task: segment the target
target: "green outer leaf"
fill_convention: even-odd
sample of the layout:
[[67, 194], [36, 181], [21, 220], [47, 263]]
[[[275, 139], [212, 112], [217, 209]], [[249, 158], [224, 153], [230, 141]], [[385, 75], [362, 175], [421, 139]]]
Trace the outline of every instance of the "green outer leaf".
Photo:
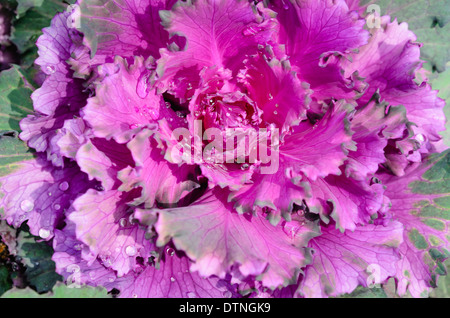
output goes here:
[[[450, 67], [444, 73], [440, 73], [438, 77], [431, 80], [431, 84], [434, 89], [439, 90], [438, 96], [446, 101], [446, 105], [444, 109], [444, 112], [447, 119], [446, 126], [446, 130], [440, 133], [443, 138], [446, 145], [450, 147], [450, 89]], [[450, 63], [447, 63], [447, 68], [450, 64]]]
[[387, 296], [383, 288], [366, 288], [359, 286], [361, 287], [356, 288], [352, 293], [343, 295], [336, 298], [387, 298]]
[[422, 175], [423, 181], [417, 181], [413, 182], [409, 185], [413, 193], [422, 194], [450, 194], [450, 150], [448, 150], [443, 153], [437, 155], [429, 161], [436, 163], [431, 167]]
[[13, 288], [3, 294], [0, 298], [48, 298], [47, 294], [41, 295], [40, 295], [33, 290], [29, 287], [28, 287], [24, 289]]
[[9, 273], [8, 269], [6, 266], [0, 265], [0, 296], [12, 287], [12, 282]]
[[0, 131], [4, 131], [13, 130], [20, 131], [19, 123], [22, 118], [33, 112], [33, 106], [30, 96], [34, 89], [34, 88], [30, 82], [26, 77], [18, 65], [13, 65], [13, 67], [0, 73]]
[[20, 232], [18, 239], [18, 256], [22, 258], [22, 261], [26, 267], [25, 275], [30, 285], [35, 288], [37, 292], [41, 293], [50, 291], [57, 281], [61, 281], [62, 277], [55, 272], [55, 264], [52, 260], [53, 250], [46, 242], [36, 242], [36, 238], [30, 234], [25, 232]]
[[18, 5], [16, 11], [18, 17], [19, 17], [23, 16], [28, 9], [35, 7], [40, 7], [43, 3], [44, 0], [17, 0]]
[[424, 45], [421, 49], [421, 59], [426, 61], [429, 63], [424, 64], [424, 67], [429, 70], [433, 70], [435, 69], [439, 72], [443, 72], [446, 68], [446, 64], [450, 58], [450, 24], [446, 24], [443, 28], [439, 27], [422, 29], [417, 29], [413, 30], [417, 37], [419, 42], [420, 42]]
[[53, 298], [111, 298], [106, 289], [102, 287], [82, 286], [79, 288], [69, 288], [62, 283], [58, 283], [53, 290]]
[[0, 177], [11, 173], [20, 168], [20, 162], [33, 159], [33, 154], [23, 141], [19, 140], [17, 137], [5, 135], [0, 135]]
[[[37, 39], [42, 33], [42, 29], [49, 26], [51, 19], [55, 16], [57, 12], [64, 12], [68, 5], [61, 0], [44, 0], [40, 6], [35, 6], [27, 10], [18, 20], [14, 21], [12, 33], [10, 40], [16, 45], [21, 54], [34, 47]], [[39, 3], [39, 0], [34, 0], [35, 5]]]
[[[440, 277], [437, 283], [438, 286], [430, 295], [431, 298], [450, 298], [450, 275], [447, 274], [445, 277]], [[450, 272], [450, 259], [443, 264], [446, 264], [447, 270], [447, 272]]]
[[[446, 269], [443, 263], [448, 256], [449, 239], [448, 232], [450, 216], [450, 149], [440, 154], [435, 154], [430, 157], [428, 170], [423, 173], [420, 181], [415, 181], [409, 184], [412, 193], [416, 194], [418, 198], [418, 203], [414, 206], [415, 210], [411, 211], [412, 215], [417, 216], [424, 225], [428, 226], [428, 231], [425, 227], [419, 230], [420, 226], [411, 228], [408, 232], [408, 236], [410, 240], [418, 250], [423, 250], [427, 252], [423, 257], [424, 261], [429, 264], [431, 272], [433, 273], [432, 285], [435, 285], [437, 280], [445, 282], [445, 278], [438, 279], [438, 276], [446, 275]], [[419, 200], [426, 197], [430, 198], [427, 200]]]
[[21, 289], [15, 288], [10, 290], [4, 294], [1, 298], [111, 298], [106, 289], [101, 287], [83, 286], [79, 288], [70, 288], [65, 285], [61, 283], [57, 283], [53, 289], [53, 291], [45, 294], [40, 295], [30, 288]]
[[395, 17], [400, 22], [407, 22], [409, 27], [417, 36], [417, 41], [425, 44], [421, 49], [421, 58], [426, 61], [425, 68], [432, 70], [436, 69], [438, 72], [442, 72], [446, 69], [446, 64], [450, 59], [450, 20], [450, 0], [394, 0], [362, 0], [360, 5], [365, 5], [374, 4], [379, 6], [381, 15], [390, 15], [393, 21]]

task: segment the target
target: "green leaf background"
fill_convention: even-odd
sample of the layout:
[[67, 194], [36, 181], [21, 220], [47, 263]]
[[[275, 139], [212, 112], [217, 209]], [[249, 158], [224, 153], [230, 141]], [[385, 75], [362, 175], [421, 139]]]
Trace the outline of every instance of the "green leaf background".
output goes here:
[[23, 72], [19, 66], [15, 65], [13, 67], [0, 73], [0, 131], [7, 131], [11, 130], [20, 131], [19, 122], [24, 117], [32, 112], [33, 108], [30, 96], [34, 88], [27, 80]]
[[421, 50], [421, 58], [426, 61], [425, 67], [431, 71], [435, 70], [439, 72], [445, 71], [447, 63], [450, 59], [450, 0], [361, 0], [360, 4], [368, 6], [374, 4], [379, 6], [381, 15], [390, 15], [392, 21], [395, 17], [399, 22], [406, 22], [411, 30], [417, 35], [417, 41], [424, 44]]
[[86, 286], [82, 286], [78, 288], [67, 288], [63, 283], [58, 283], [51, 292], [44, 294], [38, 294], [37, 292], [30, 288], [21, 289], [15, 288], [12, 289], [3, 294], [2, 298], [112, 298], [107, 292], [105, 288], [97, 287]]
[[[42, 28], [49, 26], [51, 18], [58, 12], [66, 11], [67, 5], [76, 1], [48, 0], [0, 0], [0, 4], [7, 3], [17, 9], [10, 41], [17, 46], [22, 63], [0, 73], [0, 176], [11, 172], [17, 168], [20, 161], [32, 159], [33, 155], [24, 143], [17, 138], [17, 133], [20, 132], [19, 121], [33, 110], [30, 94], [37, 88], [32, 79], [36, 71], [33, 62], [37, 56], [35, 42], [42, 33]], [[378, 4], [382, 15], [387, 14], [401, 22], [406, 21], [423, 45], [421, 52], [421, 58], [427, 62], [424, 66], [429, 72], [428, 76], [434, 89], [439, 89], [439, 96], [447, 101], [445, 112], [448, 119], [450, 116], [450, 0], [361, 0], [361, 5]], [[30, 286], [24, 289], [12, 288], [12, 276], [7, 266], [0, 264], [0, 295], [5, 298], [99, 298], [111, 297], [104, 289], [84, 286], [80, 288], [68, 288], [60, 282], [61, 277], [54, 272], [54, 264], [51, 259], [52, 248], [44, 242], [37, 242], [35, 238], [25, 231], [19, 231], [17, 256], [26, 268], [24, 274]], [[383, 287], [370, 289], [358, 287], [352, 294], [341, 296], [345, 298], [378, 298], [395, 297], [395, 285], [392, 279]], [[450, 276], [446, 275], [438, 278], [438, 286], [430, 296], [450, 298]], [[450, 123], [447, 121], [447, 130], [442, 135], [447, 146], [450, 146]], [[446, 261], [446, 266], [450, 269], [450, 261]]]

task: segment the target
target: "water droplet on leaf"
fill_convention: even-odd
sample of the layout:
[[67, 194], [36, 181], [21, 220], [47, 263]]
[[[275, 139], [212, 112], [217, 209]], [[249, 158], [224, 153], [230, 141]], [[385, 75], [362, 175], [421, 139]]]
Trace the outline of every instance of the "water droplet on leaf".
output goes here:
[[61, 191], [65, 191], [68, 190], [69, 186], [69, 183], [67, 181], [63, 181], [65, 182], [60, 183], [59, 188]]
[[54, 74], [56, 70], [56, 67], [54, 65], [50, 65], [46, 67], [47, 72], [50, 74]]
[[132, 256], [136, 255], [136, 249], [135, 247], [130, 245], [131, 246], [127, 246], [125, 252], [128, 256]]
[[136, 92], [138, 96], [142, 99], [144, 99], [148, 96], [149, 92], [148, 85], [149, 83], [150, 73], [143, 75], [139, 80], [136, 87]]
[[175, 252], [174, 249], [169, 247], [169, 248], [166, 249], [166, 251], [167, 255], [172, 256], [173, 256]]
[[229, 291], [225, 291], [223, 294], [224, 298], [231, 298], [232, 297], [232, 293]]
[[248, 170], [249, 168], [249, 164], [246, 163], [241, 166], [241, 170]]
[[44, 239], [48, 238], [50, 235], [51, 234], [50, 231], [44, 228], [41, 228], [39, 231], [39, 236]]
[[108, 255], [104, 255], [100, 257], [102, 261], [104, 266], [107, 267], [111, 267], [112, 263], [112, 262], [109, 256]]
[[33, 210], [34, 206], [33, 202], [32, 202], [28, 200], [23, 200], [20, 205], [21, 209], [25, 212], [31, 212]]

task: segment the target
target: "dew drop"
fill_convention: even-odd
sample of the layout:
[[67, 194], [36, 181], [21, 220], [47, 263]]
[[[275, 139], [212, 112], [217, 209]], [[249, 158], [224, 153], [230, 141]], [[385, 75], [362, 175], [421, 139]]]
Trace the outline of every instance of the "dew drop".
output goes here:
[[51, 65], [48, 65], [46, 68], [47, 72], [50, 74], [54, 74], [56, 70], [55, 66]]
[[187, 88], [187, 90], [192, 90], [192, 88], [193, 88], [191, 83], [188, 83]]
[[136, 255], [136, 249], [135, 247], [130, 245], [131, 246], [127, 246], [125, 252], [128, 256], [132, 256]]
[[148, 87], [150, 74], [145, 74], [147, 75], [142, 76], [140, 80], [138, 82], [136, 88], [136, 92], [138, 96], [142, 99], [144, 99], [148, 96], [149, 92]]
[[121, 227], [125, 227], [127, 225], [127, 221], [126, 218], [122, 218], [119, 220], [119, 224]]
[[173, 277], [171, 277], [170, 280], [171, 282], [175, 282], [177, 280]]
[[74, 246], [74, 249], [80, 251], [83, 247], [83, 245], [82, 244], [78, 244]]
[[423, 143], [425, 139], [423, 135], [422, 134], [418, 134], [417, 136], [416, 134], [416, 139], [419, 143]]
[[102, 261], [104, 266], [107, 267], [111, 267], [112, 263], [112, 262], [109, 256], [107, 255], [103, 255], [102, 257], [101, 255], [101, 259]]
[[98, 191], [104, 191], [104, 187], [100, 185], [97, 185], [93, 187]]
[[172, 256], [173, 256], [175, 252], [174, 249], [169, 247], [169, 248], [166, 249], [166, 251], [167, 255]]
[[130, 214], [128, 220], [128, 221], [130, 224], [134, 224], [136, 223], [136, 219], [134, 218], [133, 214]]
[[63, 181], [65, 182], [60, 183], [59, 188], [61, 191], [65, 191], [68, 190], [69, 186], [69, 183], [67, 181]]
[[138, 295], [137, 294], [133, 294], [132, 297], [134, 298], [138, 298]]
[[268, 98], [269, 100], [273, 100], [273, 95], [269, 93]]
[[277, 113], [279, 112], [275, 110], [273, 113], [275, 115], [279, 114]]
[[50, 231], [44, 228], [41, 228], [39, 231], [39, 236], [44, 239], [48, 238], [50, 235]]
[[224, 298], [231, 298], [232, 297], [232, 293], [229, 291], [225, 291], [223, 294]]
[[171, 108], [171, 104], [169, 102], [165, 102], [166, 109], [167, 108]]
[[52, 194], [51, 192], [48, 192], [48, 195], [49, 197], [53, 195]]
[[23, 200], [25, 201], [22, 201], [20, 205], [21, 209], [25, 212], [31, 212], [33, 210], [34, 206], [33, 202], [32, 202], [28, 200]]
[[248, 170], [249, 168], [249, 164], [245, 163], [241, 166], [241, 170]]
[[197, 298], [196, 294], [192, 292], [189, 292], [186, 294], [188, 298]]

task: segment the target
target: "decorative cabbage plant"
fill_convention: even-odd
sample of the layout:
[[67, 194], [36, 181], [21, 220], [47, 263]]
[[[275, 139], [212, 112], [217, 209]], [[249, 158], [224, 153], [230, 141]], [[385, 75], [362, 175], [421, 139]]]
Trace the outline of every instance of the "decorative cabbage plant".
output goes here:
[[[367, 6], [352, 0], [186, 0], [81, 0], [55, 16], [37, 41], [38, 88], [31, 95], [34, 111], [20, 120], [20, 137], [34, 152], [21, 152], [21, 143], [7, 134], [9, 164], [0, 170], [1, 217], [16, 228], [26, 221], [31, 234], [53, 246], [56, 269], [69, 287], [102, 286], [122, 297], [329, 297], [353, 292], [358, 286], [377, 288], [394, 277], [398, 295], [427, 296], [445, 270], [443, 263], [449, 254], [450, 156], [439, 133], [445, 130], [444, 102], [426, 80], [418, 40], [406, 23], [373, 13], [366, 18]], [[24, 90], [29, 82], [23, 77]]]

